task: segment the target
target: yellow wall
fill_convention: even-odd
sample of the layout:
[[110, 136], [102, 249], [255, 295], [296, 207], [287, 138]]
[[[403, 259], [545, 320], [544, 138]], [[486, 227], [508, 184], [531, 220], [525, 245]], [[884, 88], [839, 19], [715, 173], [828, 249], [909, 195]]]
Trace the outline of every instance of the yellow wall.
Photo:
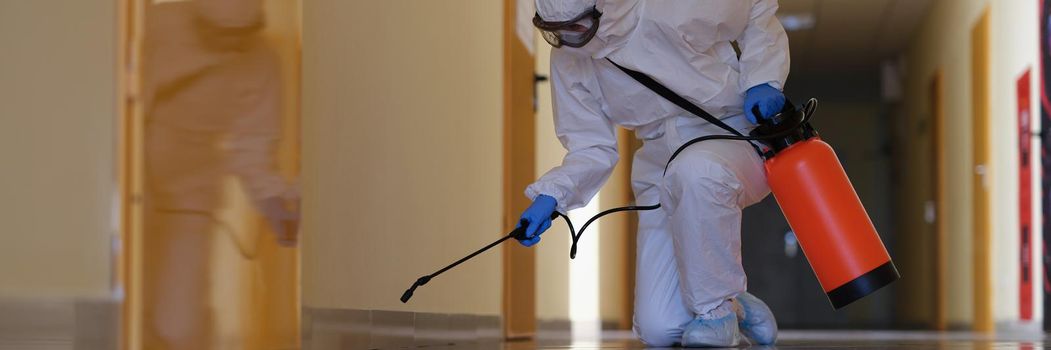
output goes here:
[[[599, 311], [602, 322], [617, 324], [623, 328], [630, 327], [634, 307], [625, 303], [627, 297], [634, 295], [634, 285], [626, 284], [629, 269], [634, 272], [635, 266], [628, 261], [628, 254], [634, 255], [635, 251], [628, 251], [627, 241], [635, 239], [636, 226], [630, 226], [637, 221], [629, 221], [630, 216], [638, 214], [633, 212], [608, 215], [602, 218], [599, 227], [602, 235], [599, 250]], [[600, 192], [598, 211], [634, 204], [634, 196], [630, 185], [630, 162], [633, 154], [630, 150], [630, 141], [634, 141], [635, 133], [619, 129], [621, 159], [607, 183]], [[587, 234], [594, 238], [595, 231]]]
[[502, 2], [453, 0], [440, 2], [313, 0], [303, 2], [303, 168], [304, 214], [302, 248], [304, 306], [308, 307], [447, 312], [498, 315], [501, 309], [501, 250], [495, 249], [430, 282], [406, 305], [397, 301], [403, 291], [420, 275], [428, 273], [501, 236], [503, 83], [502, 78]]
[[[909, 47], [906, 57], [906, 86], [905, 115], [907, 124], [915, 125], [929, 114], [928, 91], [931, 78], [939, 68], [944, 74], [945, 137], [942, 146], [946, 163], [945, 193], [948, 254], [948, 316], [950, 324], [968, 324], [973, 320], [971, 187], [972, 161], [971, 48], [971, 29], [987, 5], [991, 11], [992, 43], [991, 110], [991, 193], [993, 250], [994, 316], [997, 322], [1016, 320], [1018, 316], [1018, 176], [1015, 81], [1027, 67], [1034, 67], [1037, 57], [1037, 1], [940, 0], [936, 2]], [[926, 199], [918, 183], [923, 181], [919, 175], [907, 169], [926, 167], [925, 157], [915, 156], [908, 160], [902, 197], [907, 207], [920, 211], [918, 203]], [[928, 134], [906, 134], [907, 149], [922, 149], [929, 141]], [[927, 232], [919, 220], [910, 220], [901, 228], [902, 236]], [[926, 254], [922, 251], [914, 250], [908, 254]]]
[[0, 105], [0, 157], [4, 163], [0, 195], [3, 199], [0, 209], [3, 232], [0, 236], [0, 296], [19, 297], [105, 297], [110, 293], [111, 273], [111, 239], [116, 233], [116, 178], [115, 169], [116, 111], [116, 5], [114, 1], [53, 0], [49, 1], [0, 1]]

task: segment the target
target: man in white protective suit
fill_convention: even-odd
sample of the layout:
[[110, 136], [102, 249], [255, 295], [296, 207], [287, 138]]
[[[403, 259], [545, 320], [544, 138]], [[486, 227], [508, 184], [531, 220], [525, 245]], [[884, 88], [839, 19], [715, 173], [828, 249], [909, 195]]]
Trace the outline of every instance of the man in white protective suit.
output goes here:
[[554, 49], [550, 57], [556, 133], [567, 152], [562, 164], [546, 173], [525, 191], [533, 203], [522, 215], [521, 225], [528, 225], [524, 245], [531, 246], [539, 242], [541, 233], [551, 225], [551, 214], [585, 206], [607, 180], [618, 159], [615, 125], [632, 129], [645, 144], [636, 154], [631, 175], [637, 205], [662, 204], [658, 210], [639, 212], [634, 328], [636, 335], [649, 346], [725, 347], [738, 345], [742, 334], [756, 344], [773, 344], [778, 328], [772, 312], [761, 300], [746, 292], [746, 277], [741, 262], [741, 209], [761, 201], [769, 192], [761, 158], [749, 142], [732, 140], [709, 140], [688, 147], [664, 170], [674, 150], [695, 137], [728, 132], [676, 106], [624, 72], [616, 65], [645, 74], [739, 132], [747, 135], [759, 118], [776, 114], [786, 104], [782, 90], [788, 75], [790, 59], [787, 36], [776, 16], [778, 0], [716, 0], [694, 1], [670, 0], [536, 0], [537, 14], [534, 23]]

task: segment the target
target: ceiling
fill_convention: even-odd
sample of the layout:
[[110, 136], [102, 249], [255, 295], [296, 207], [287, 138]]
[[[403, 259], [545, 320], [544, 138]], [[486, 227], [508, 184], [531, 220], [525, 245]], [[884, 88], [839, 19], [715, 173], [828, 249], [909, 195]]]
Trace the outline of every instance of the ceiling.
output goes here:
[[894, 57], [906, 48], [913, 34], [928, 11], [931, 0], [780, 0], [780, 15], [810, 15], [814, 19], [812, 28], [788, 32], [793, 62], [793, 71], [853, 71], [877, 67], [882, 60]]

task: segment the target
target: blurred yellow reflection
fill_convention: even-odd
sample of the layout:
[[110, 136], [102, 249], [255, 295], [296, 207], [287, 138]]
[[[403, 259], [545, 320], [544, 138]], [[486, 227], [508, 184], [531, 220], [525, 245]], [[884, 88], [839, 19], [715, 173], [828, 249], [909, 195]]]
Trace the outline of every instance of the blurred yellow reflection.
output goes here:
[[297, 146], [298, 1], [266, 0], [191, 0], [183, 1], [153, 1], [142, 4], [141, 88], [142, 230], [138, 248], [140, 279], [129, 283], [134, 297], [135, 286], [140, 286], [141, 314], [134, 315], [128, 348], [161, 349], [285, 349], [298, 347], [298, 272], [296, 250], [299, 216], [299, 195], [292, 176], [297, 170]]

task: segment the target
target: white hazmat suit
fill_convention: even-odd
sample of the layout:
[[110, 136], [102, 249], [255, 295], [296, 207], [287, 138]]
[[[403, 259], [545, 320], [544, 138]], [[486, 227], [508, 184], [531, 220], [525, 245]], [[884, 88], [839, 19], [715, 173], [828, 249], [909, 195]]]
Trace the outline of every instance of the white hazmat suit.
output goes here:
[[[667, 346], [681, 341], [684, 326], [696, 317], [721, 318], [734, 311], [729, 300], [746, 291], [746, 278], [741, 263], [740, 225], [744, 208], [761, 200], [769, 193], [760, 156], [744, 141], [717, 140], [702, 142], [683, 151], [664, 175], [664, 166], [675, 149], [693, 137], [728, 133], [668, 102], [608, 62], [606, 57], [629, 69], [643, 72], [744, 134], [753, 127], [742, 112], [744, 93], [750, 88], [764, 83], [781, 90], [789, 72], [789, 51], [786, 33], [776, 17], [777, 0], [724, 0], [690, 1], [665, 0], [599, 1], [594, 5], [602, 15], [596, 37], [582, 48], [562, 47], [551, 52], [551, 76], [557, 135], [568, 152], [561, 165], [546, 173], [525, 191], [530, 200], [542, 194], [556, 198], [560, 212], [585, 206], [604, 184], [618, 160], [615, 124], [634, 130], [645, 145], [635, 155], [631, 176], [637, 205], [662, 204], [660, 210], [640, 212], [637, 252], [635, 331], [642, 341], [652, 346]], [[566, 19], [579, 14], [563, 9]], [[741, 51], [739, 57], [732, 43], [736, 41]], [[543, 15], [546, 6], [542, 0], [539, 9]]]

